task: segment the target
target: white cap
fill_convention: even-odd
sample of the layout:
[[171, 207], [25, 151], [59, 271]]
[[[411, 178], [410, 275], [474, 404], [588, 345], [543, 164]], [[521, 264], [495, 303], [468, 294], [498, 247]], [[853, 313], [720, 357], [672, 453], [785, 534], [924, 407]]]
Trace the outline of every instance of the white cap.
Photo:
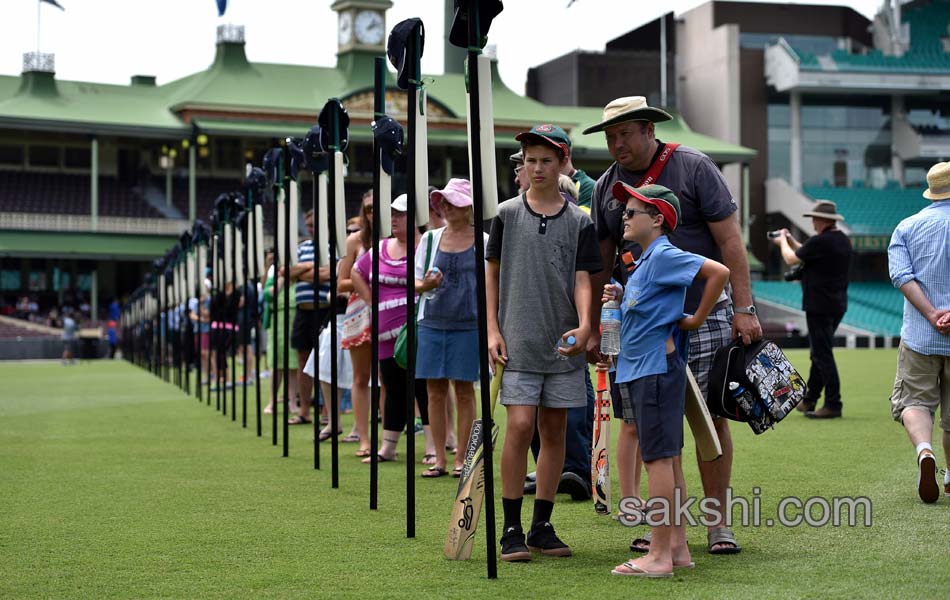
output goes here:
[[391, 209], [401, 212], [407, 212], [408, 200], [407, 194], [401, 194], [394, 199], [391, 204]]

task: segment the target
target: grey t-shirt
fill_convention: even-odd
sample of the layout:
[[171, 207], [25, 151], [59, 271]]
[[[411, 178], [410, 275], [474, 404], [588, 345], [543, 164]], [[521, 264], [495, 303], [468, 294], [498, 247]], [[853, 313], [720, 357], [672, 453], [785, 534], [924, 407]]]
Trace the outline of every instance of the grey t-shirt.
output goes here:
[[77, 326], [75, 321], [70, 317], [65, 317], [63, 321], [63, 328], [62, 339], [66, 341], [71, 341], [76, 339], [76, 332]]
[[584, 367], [586, 359], [583, 354], [560, 361], [555, 355], [555, 347], [564, 333], [578, 326], [577, 310], [574, 301], [575, 275], [577, 271], [599, 272], [602, 267], [595, 231], [590, 217], [574, 204], [566, 202], [556, 215], [544, 216], [531, 210], [524, 195], [507, 200], [499, 205], [498, 214], [493, 220], [487, 248], [487, 259], [500, 262], [498, 319], [509, 355], [508, 370], [544, 373], [563, 373]]
[[[681, 207], [681, 219], [669, 238], [674, 245], [686, 251], [722, 262], [721, 253], [707, 223], [720, 221], [730, 217], [738, 208], [720, 171], [709, 157], [697, 150], [682, 145], [676, 148], [656, 182], [672, 190], [679, 200]], [[591, 214], [599, 240], [611, 238], [623, 252], [629, 251], [636, 260], [642, 251], [635, 242], [623, 240], [622, 213], [626, 205], [614, 199], [611, 190], [617, 180], [633, 186], [638, 184], [646, 171], [628, 171], [615, 162], [597, 181], [592, 198]], [[692, 314], [699, 304], [706, 281], [697, 278], [687, 292], [684, 310]], [[656, 158], [666, 145], [660, 141]]]

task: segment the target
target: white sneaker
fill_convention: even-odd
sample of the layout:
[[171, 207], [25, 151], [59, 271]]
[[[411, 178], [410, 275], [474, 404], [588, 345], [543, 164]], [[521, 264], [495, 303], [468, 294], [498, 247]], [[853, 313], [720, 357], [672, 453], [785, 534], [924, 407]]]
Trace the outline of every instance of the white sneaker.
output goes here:
[[918, 479], [917, 486], [920, 499], [926, 503], [933, 503], [937, 501], [939, 497], [939, 488], [936, 477], [937, 472], [935, 456], [931, 450], [923, 449], [918, 457]]
[[946, 497], [950, 498], [950, 469], [947, 469], [944, 473], [944, 492]]

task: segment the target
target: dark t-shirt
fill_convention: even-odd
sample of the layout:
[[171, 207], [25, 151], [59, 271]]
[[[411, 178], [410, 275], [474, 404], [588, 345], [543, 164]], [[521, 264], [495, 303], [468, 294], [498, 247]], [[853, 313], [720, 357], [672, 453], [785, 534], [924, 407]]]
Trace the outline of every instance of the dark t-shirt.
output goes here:
[[560, 211], [556, 215], [545, 216], [531, 210], [525, 194], [500, 203], [497, 216], [493, 219], [486, 254], [487, 259], [499, 262], [499, 288], [498, 321], [509, 353], [508, 370], [542, 373], [562, 373], [585, 367], [584, 355], [558, 361], [554, 349], [562, 334], [579, 326], [574, 296], [575, 276], [578, 271], [598, 272], [603, 268], [591, 218], [577, 206], [565, 201]]
[[[721, 262], [721, 253], [707, 223], [721, 221], [729, 217], [738, 209], [721, 173], [711, 159], [697, 150], [682, 145], [676, 148], [656, 182], [672, 190], [679, 200], [682, 214], [676, 229], [669, 235], [670, 242], [681, 249]], [[600, 241], [610, 237], [622, 252], [630, 252], [636, 260], [642, 251], [635, 242], [623, 240], [622, 214], [626, 204], [614, 199], [610, 189], [618, 180], [633, 186], [639, 183], [646, 171], [630, 171], [614, 162], [597, 182], [592, 198], [591, 215]], [[688, 289], [684, 308], [686, 313], [693, 313], [699, 304], [706, 281], [698, 278]], [[666, 145], [660, 141], [654, 161]]]
[[807, 312], [822, 314], [830, 314], [843, 315], [847, 309], [847, 290], [852, 246], [848, 237], [838, 229], [831, 229], [807, 239], [795, 253], [803, 261], [802, 284], [803, 294], [802, 309]]

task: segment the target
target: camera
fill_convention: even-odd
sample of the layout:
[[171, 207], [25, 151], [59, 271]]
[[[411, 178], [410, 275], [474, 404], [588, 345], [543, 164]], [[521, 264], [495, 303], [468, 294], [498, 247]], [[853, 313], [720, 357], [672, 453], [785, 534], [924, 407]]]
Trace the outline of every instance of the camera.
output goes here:
[[770, 239], [776, 239], [782, 236], [782, 232], [780, 231], [771, 231], [767, 232], [767, 238]]
[[793, 267], [783, 274], [784, 280], [789, 282], [794, 281], [801, 280], [803, 276], [804, 267], [804, 263], [799, 263]]

